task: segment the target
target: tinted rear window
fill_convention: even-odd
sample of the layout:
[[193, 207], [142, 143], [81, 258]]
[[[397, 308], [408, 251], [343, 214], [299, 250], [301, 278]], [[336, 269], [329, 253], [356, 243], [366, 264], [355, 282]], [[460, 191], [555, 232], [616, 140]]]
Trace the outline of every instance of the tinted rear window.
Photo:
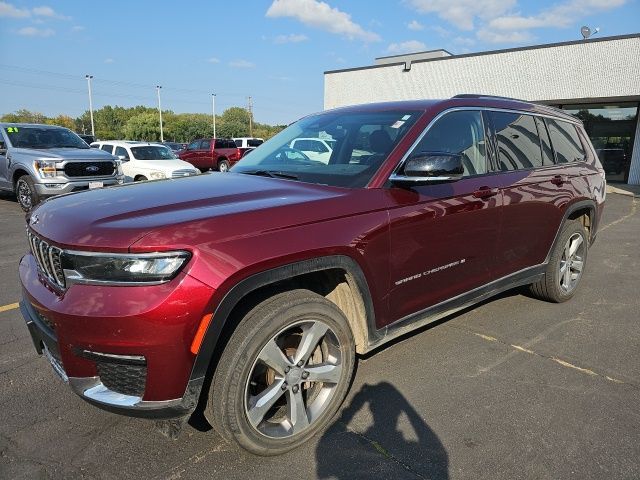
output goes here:
[[523, 115], [514, 113], [498, 112], [488, 112], [494, 125], [498, 147], [498, 161], [500, 170], [515, 170], [539, 167], [543, 165], [541, 154], [540, 141], [534, 117], [530, 115]]
[[553, 148], [555, 152], [557, 163], [564, 163], [580, 161], [584, 160], [585, 156], [585, 152], [575, 127], [572, 123], [562, 121], [553, 119], [546, 119], [551, 138]]
[[247, 142], [248, 146], [251, 147], [256, 147], [262, 144], [263, 142], [263, 140], [255, 139], [249, 139]]
[[553, 165], [555, 162], [553, 155], [553, 151], [551, 145], [550, 138], [544, 120], [540, 117], [536, 117], [536, 122], [538, 129], [539, 137], [541, 141], [541, 148], [543, 160], [543, 165]]

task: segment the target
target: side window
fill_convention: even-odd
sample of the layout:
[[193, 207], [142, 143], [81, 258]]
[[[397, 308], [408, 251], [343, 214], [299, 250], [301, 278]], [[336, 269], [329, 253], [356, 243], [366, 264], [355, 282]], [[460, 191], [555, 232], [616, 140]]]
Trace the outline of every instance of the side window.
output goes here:
[[187, 146], [187, 150], [196, 150], [199, 148], [200, 140], [196, 140], [192, 142]]
[[199, 148], [201, 150], [210, 150], [211, 145], [211, 141], [209, 140], [202, 140], [202, 141]]
[[313, 146], [309, 140], [297, 140], [296, 139], [294, 148], [301, 151], [313, 151]]
[[108, 152], [108, 153], [112, 153], [113, 151], [113, 146], [109, 144], [103, 144], [101, 147], [101, 149]]
[[541, 142], [541, 146], [543, 162], [543, 166], [553, 165], [555, 162], [553, 157], [553, 153], [549, 136], [544, 120], [540, 117], [536, 117], [536, 122], [538, 129], [539, 135]]
[[549, 130], [552, 144], [555, 154], [557, 163], [564, 163], [580, 161], [584, 160], [585, 154], [583, 147], [574, 125], [568, 122], [552, 119], [547, 119], [547, 123]]
[[237, 138], [234, 142], [236, 147], [241, 148], [242, 146], [242, 140], [238, 139]]
[[115, 148], [115, 152], [114, 155], [119, 156], [124, 156], [128, 161], [129, 157], [127, 150], [123, 147], [118, 146]]
[[325, 153], [329, 151], [327, 147], [322, 142], [318, 141], [314, 142], [316, 145], [316, 151], [320, 153]]
[[505, 171], [534, 168], [543, 166], [541, 154], [540, 141], [534, 117], [529, 115], [501, 112], [488, 112], [493, 124], [498, 145], [498, 164], [500, 170]]
[[486, 145], [481, 111], [464, 111], [455, 111], [447, 114], [438, 120], [428, 131], [414, 150], [413, 154], [433, 152], [461, 154], [464, 169], [464, 176], [482, 174], [487, 172], [486, 152]]

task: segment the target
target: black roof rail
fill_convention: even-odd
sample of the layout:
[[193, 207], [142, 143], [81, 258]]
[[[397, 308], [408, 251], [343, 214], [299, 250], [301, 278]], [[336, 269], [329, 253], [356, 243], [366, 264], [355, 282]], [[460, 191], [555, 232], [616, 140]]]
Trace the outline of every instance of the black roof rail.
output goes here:
[[484, 94], [459, 94], [452, 97], [453, 98], [485, 98], [498, 99], [514, 101], [529, 103], [532, 103], [525, 100], [509, 97], [492, 95]]
[[453, 98], [478, 98], [476, 99], [485, 98], [492, 99], [513, 101], [525, 103], [534, 104], [537, 106], [550, 112], [554, 112], [555, 113], [565, 117], [569, 117], [575, 120], [576, 118], [559, 108], [548, 105], [520, 99], [509, 97], [492, 95], [484, 94], [459, 94], [452, 97]]

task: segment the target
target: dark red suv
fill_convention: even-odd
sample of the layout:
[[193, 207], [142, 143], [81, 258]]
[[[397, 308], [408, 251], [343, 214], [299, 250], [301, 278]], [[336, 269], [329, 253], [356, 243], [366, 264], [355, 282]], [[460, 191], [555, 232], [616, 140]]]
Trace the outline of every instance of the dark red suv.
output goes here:
[[[225, 437], [258, 454], [277, 454], [295, 447], [329, 424], [348, 390], [357, 354], [364, 354], [398, 336], [515, 286], [529, 285], [536, 297], [558, 303], [574, 295], [599, 225], [605, 198], [605, 174], [579, 120], [558, 110], [515, 100], [466, 95], [439, 101], [413, 101], [342, 108], [303, 118], [241, 160], [229, 173], [126, 185], [58, 197], [35, 208], [27, 224], [31, 252], [21, 259], [20, 275], [25, 294], [21, 306], [36, 348], [79, 396], [99, 407], [128, 415], [174, 420], [163, 425], [180, 426], [201, 401], [210, 422]], [[291, 147], [296, 138], [331, 139], [331, 157], [320, 162]]]
[[195, 140], [188, 144], [186, 148], [178, 153], [179, 158], [192, 164], [203, 172], [210, 170], [217, 170], [221, 172], [226, 172], [243, 156], [244, 151], [238, 148], [232, 139], [218, 138], [207, 138]]

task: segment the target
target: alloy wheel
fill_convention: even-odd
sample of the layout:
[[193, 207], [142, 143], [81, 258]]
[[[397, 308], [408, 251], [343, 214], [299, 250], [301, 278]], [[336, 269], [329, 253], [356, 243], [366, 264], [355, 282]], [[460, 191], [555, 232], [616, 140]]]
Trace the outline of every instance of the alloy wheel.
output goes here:
[[340, 345], [336, 335], [330, 327], [321, 321], [308, 320], [296, 323], [286, 327], [269, 340], [262, 348], [253, 365], [245, 387], [245, 413], [250, 424], [256, 431], [267, 437], [276, 439], [290, 437], [306, 430], [319, 418], [329, 405], [342, 375], [342, 357]]
[[575, 233], [570, 236], [565, 245], [560, 262], [559, 275], [559, 281], [561, 289], [567, 293], [572, 292], [576, 287], [581, 277], [584, 265], [585, 251], [585, 244], [583, 236], [579, 233]]
[[27, 182], [23, 179], [19, 179], [17, 185], [17, 197], [18, 201], [23, 209], [27, 211], [31, 210], [32, 206], [32, 194], [31, 189]]

